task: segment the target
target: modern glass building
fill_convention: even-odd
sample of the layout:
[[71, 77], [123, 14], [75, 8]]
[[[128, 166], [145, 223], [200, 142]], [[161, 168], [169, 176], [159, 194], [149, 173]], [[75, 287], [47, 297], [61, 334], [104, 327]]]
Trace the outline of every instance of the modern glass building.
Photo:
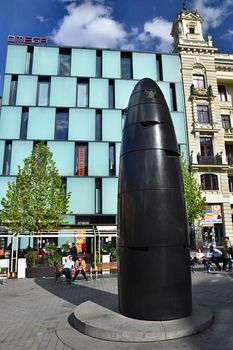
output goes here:
[[156, 81], [164, 94], [169, 107], [175, 128], [180, 151], [187, 154], [187, 140], [183, 96], [183, 88], [180, 69], [180, 59], [178, 54], [159, 54], [155, 53], [92, 49], [16, 44], [8, 44], [0, 121], [0, 199], [5, 195], [8, 181], [15, 181], [19, 165], [23, 166], [23, 161], [31, 152], [36, 143], [43, 139], [51, 150], [57, 167], [66, 187], [67, 192], [71, 192], [70, 210], [74, 213], [68, 217], [69, 225], [100, 225], [116, 223], [117, 205], [118, 172], [122, 127], [124, 120], [124, 111], [127, 106], [130, 95], [136, 83], [142, 78], [148, 77]]

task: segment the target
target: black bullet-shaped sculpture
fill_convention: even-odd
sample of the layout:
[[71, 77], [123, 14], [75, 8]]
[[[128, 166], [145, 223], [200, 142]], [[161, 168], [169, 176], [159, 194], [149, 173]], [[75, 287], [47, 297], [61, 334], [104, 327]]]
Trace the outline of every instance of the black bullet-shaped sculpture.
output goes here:
[[123, 132], [121, 149], [118, 200], [118, 220], [119, 234], [118, 241], [119, 267], [118, 288], [120, 313], [128, 317], [146, 320], [168, 320], [186, 317], [191, 313], [192, 304], [189, 241], [182, 175], [179, 159], [179, 152], [171, 116], [164, 97], [159, 87], [153, 80], [146, 78], [139, 81], [135, 87], [130, 98]]

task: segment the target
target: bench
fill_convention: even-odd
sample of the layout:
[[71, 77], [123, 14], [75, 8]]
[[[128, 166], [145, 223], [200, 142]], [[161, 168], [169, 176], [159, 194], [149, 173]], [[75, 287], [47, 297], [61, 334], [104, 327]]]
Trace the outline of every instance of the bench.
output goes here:
[[[96, 263], [96, 267], [94, 268], [89, 264], [87, 262], [85, 271], [87, 275], [89, 275], [92, 281], [93, 275], [94, 272], [97, 280], [98, 274], [104, 274], [105, 271], [110, 271], [110, 273], [117, 273], [118, 268], [117, 267], [117, 262], [104, 262], [100, 263]], [[55, 268], [55, 281], [57, 281], [59, 277], [60, 277], [64, 276], [63, 271], [63, 265], [56, 265]]]
[[103, 274], [107, 271], [110, 271], [110, 273], [117, 273], [118, 268], [117, 266], [117, 262], [104, 262], [100, 263], [96, 263], [96, 267], [93, 269], [93, 273], [94, 271], [96, 275], [96, 279], [97, 279], [98, 273]]
[[2, 283], [3, 285], [6, 281], [7, 283], [8, 275], [8, 267], [2, 267], [1, 269], [0, 276], [0, 280]]

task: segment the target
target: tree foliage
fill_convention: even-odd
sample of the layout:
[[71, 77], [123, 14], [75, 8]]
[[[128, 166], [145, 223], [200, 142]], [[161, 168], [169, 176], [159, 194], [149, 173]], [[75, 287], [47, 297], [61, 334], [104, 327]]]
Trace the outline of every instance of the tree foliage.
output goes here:
[[189, 170], [187, 163], [183, 157], [181, 157], [181, 166], [183, 175], [184, 185], [185, 196], [187, 212], [188, 219], [189, 223], [193, 224], [196, 219], [198, 219], [198, 216], [202, 215], [203, 212], [206, 208], [207, 203], [205, 198], [202, 193], [201, 188], [199, 184], [193, 174]]
[[24, 167], [18, 167], [18, 174], [15, 182], [9, 182], [6, 195], [1, 202], [3, 207], [0, 213], [0, 217], [4, 225], [8, 226], [13, 233], [34, 233], [47, 232], [53, 230], [57, 230], [61, 225], [65, 223], [64, 219], [64, 215], [68, 214], [68, 208], [70, 193], [66, 195], [62, 181], [55, 166], [55, 163], [52, 158], [52, 153], [46, 145], [38, 143], [30, 156], [24, 160]]

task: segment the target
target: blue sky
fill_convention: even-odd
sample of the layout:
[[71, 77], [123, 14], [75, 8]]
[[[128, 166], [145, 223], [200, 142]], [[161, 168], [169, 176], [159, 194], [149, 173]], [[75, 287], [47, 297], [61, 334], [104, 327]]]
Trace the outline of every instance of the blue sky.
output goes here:
[[[172, 23], [175, 19], [178, 12], [183, 6], [184, 1], [176, 0], [0, 0], [0, 26], [1, 30], [0, 39], [0, 93], [1, 95], [8, 34], [15, 35], [42, 36], [49, 38], [49, 44], [54, 45], [111, 48], [116, 48], [145, 51], [172, 52], [172, 38], [170, 34]], [[233, 53], [233, 0], [191, 0], [186, 2], [187, 7], [198, 11], [203, 17], [205, 21], [204, 27], [205, 35], [211, 34], [213, 38], [213, 44], [221, 52]]]

